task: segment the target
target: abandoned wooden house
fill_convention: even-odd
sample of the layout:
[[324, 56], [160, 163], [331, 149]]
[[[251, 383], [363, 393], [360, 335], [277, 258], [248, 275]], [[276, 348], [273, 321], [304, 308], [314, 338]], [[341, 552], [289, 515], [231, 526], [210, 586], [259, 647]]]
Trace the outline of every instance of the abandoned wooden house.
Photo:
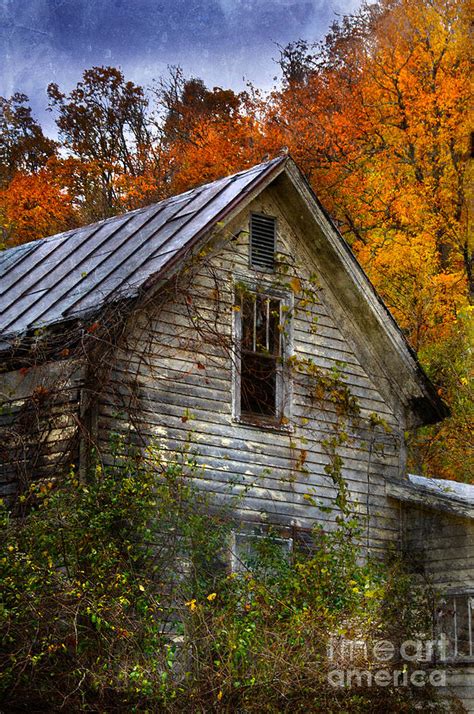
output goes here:
[[443, 419], [448, 413], [402, 333], [293, 161], [288, 157], [281, 157], [143, 209], [8, 250], [0, 255], [2, 310], [0, 319], [1, 381], [1, 488], [7, 495], [24, 486], [32, 473], [38, 478], [73, 463], [86, 470], [91, 444], [106, 458], [112, 432], [174, 452], [191, 438], [203, 469], [199, 485], [223, 499], [241, 492], [237, 512], [241, 523], [235, 545], [245, 544], [246, 535], [273, 524], [291, 549], [292, 539], [310, 532], [315, 520], [330, 525], [335, 515], [323, 506], [351, 503], [366, 519], [365, 547], [382, 552], [394, 542], [415, 558], [419, 569], [445, 592], [444, 626], [449, 642], [450, 683], [474, 712], [474, 488], [407, 475], [405, 431]]

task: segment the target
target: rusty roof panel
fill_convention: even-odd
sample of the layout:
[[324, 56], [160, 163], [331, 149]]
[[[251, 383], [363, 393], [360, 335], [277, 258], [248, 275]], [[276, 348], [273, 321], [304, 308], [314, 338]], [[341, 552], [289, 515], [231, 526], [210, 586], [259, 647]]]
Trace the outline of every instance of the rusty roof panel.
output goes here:
[[185, 252], [197, 238], [209, 231], [224, 213], [243, 197], [247, 191], [271, 173], [273, 169], [285, 161], [282, 157], [144, 208], [91, 225], [10, 249], [0, 254], [0, 335], [4, 340], [22, 335], [37, 327], [45, 327], [100, 309], [108, 302], [120, 298], [133, 297], [143, 285], [164, 272], [170, 263]]

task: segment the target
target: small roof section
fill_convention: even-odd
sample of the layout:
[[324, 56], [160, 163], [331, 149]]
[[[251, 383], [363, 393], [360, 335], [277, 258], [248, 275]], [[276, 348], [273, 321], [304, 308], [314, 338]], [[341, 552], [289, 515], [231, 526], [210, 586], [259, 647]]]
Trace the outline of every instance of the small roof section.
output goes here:
[[408, 474], [406, 481], [387, 481], [387, 494], [401, 501], [439, 510], [449, 511], [458, 515], [474, 519], [474, 485], [443, 479], [435, 479], [412, 474]]

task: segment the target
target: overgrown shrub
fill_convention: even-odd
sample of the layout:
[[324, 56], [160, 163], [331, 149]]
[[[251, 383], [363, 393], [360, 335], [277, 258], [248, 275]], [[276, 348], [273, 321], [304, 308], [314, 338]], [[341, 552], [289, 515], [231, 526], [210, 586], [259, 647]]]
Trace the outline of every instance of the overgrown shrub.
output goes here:
[[[415, 712], [431, 699], [428, 687], [377, 687], [335, 688], [328, 683], [328, 671], [336, 664], [328, 660], [327, 650], [332, 638], [394, 639], [426, 630], [419, 613], [430, 613], [399, 565], [386, 566], [361, 562], [355, 520], [342, 519], [332, 535], [316, 528], [311, 550], [295, 547], [291, 557], [284, 556], [271, 533], [256, 542], [251, 564], [241, 573], [230, 573], [225, 566], [232, 520], [227, 510], [212, 503], [197, 486], [199, 473], [190, 451], [166, 461], [151, 452], [146, 459], [117, 456], [112, 466], [98, 466], [82, 481], [73, 467], [65, 479], [34, 484], [24, 499], [25, 514], [19, 519], [3, 508], [1, 570], [4, 597], [1, 612], [3, 651], [1, 658], [3, 708], [8, 711], [183, 712], [237, 711], [248, 712]], [[365, 658], [364, 668], [375, 666]]]

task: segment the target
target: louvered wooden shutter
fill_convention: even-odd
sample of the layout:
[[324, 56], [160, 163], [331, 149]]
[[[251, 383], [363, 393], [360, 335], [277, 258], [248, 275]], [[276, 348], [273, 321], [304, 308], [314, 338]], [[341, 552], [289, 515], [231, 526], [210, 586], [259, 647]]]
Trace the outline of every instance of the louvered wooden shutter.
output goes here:
[[252, 268], [274, 271], [276, 240], [276, 219], [272, 217], [259, 214], [252, 214], [250, 225], [250, 262]]

